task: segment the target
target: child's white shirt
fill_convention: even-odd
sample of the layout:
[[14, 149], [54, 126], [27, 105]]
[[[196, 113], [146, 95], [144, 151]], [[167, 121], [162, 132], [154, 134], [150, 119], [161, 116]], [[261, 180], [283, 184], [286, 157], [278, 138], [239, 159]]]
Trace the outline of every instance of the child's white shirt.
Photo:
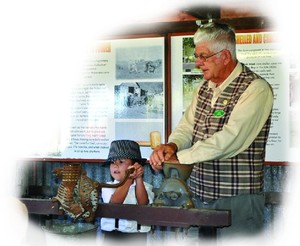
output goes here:
[[[118, 231], [130, 233], [139, 232], [146, 232], [150, 231], [151, 227], [145, 225], [141, 225], [139, 230], [137, 221], [121, 219], [119, 219], [118, 224], [118, 228], [115, 227], [115, 221], [117, 221], [113, 218], [101, 218], [101, 230], [108, 231], [118, 230]], [[135, 194], [135, 187], [136, 185], [135, 180], [134, 182], [129, 188], [128, 194], [127, 195], [123, 203], [124, 204], [137, 204], [137, 202]], [[102, 188], [102, 192], [101, 196], [103, 200], [104, 203], [109, 203], [110, 200], [116, 189], [117, 188]], [[144, 182], [145, 188], [147, 192], [149, 201], [149, 204], [153, 203], [154, 195], [153, 190], [152, 192], [153, 186], [148, 183]], [[115, 180], [116, 181], [106, 182], [109, 184], [116, 184], [120, 182]]]

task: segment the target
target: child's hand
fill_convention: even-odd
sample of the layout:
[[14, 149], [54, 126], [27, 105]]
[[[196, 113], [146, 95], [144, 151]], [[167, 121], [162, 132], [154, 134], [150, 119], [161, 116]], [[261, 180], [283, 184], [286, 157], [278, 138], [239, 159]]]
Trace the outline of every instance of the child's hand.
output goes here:
[[136, 170], [129, 176], [133, 179], [136, 179], [142, 177], [144, 171], [142, 165], [140, 165], [140, 164], [136, 162], [134, 165], [129, 167], [129, 168], [133, 168]]
[[134, 165], [136, 172], [136, 178], [142, 177], [144, 172], [144, 170], [142, 165], [136, 162]]

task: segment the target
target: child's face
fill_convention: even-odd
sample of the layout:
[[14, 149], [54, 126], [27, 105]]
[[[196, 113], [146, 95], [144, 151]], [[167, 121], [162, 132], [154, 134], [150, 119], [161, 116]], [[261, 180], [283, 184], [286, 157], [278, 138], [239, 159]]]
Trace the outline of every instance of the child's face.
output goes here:
[[122, 181], [125, 177], [126, 173], [126, 171], [132, 164], [133, 166], [133, 161], [130, 159], [122, 159], [120, 160], [116, 160], [116, 161], [111, 163], [110, 166], [110, 171], [111, 175], [114, 179], [118, 181]]

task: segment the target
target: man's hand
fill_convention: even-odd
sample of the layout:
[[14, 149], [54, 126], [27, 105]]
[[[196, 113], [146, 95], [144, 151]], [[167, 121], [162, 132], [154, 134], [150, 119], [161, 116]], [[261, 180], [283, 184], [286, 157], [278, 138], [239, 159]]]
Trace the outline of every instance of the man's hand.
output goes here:
[[163, 162], [167, 161], [170, 162], [179, 163], [179, 162], [176, 155], [177, 151], [177, 147], [176, 144], [172, 143], [167, 143], [169, 144], [162, 144], [155, 147], [151, 155], [150, 156], [150, 164], [152, 168], [156, 171], [158, 171], [162, 169], [162, 166]]

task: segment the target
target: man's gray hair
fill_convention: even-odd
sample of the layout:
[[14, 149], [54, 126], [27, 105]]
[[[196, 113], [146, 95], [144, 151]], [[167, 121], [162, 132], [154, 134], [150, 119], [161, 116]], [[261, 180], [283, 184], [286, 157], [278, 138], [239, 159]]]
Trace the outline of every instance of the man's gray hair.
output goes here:
[[200, 43], [207, 42], [211, 51], [216, 52], [217, 52], [223, 49], [226, 49], [230, 51], [233, 60], [236, 60], [236, 42], [235, 33], [234, 29], [230, 26], [226, 24], [214, 22], [209, 22], [209, 23], [201, 25], [198, 29], [194, 35], [194, 44], [196, 45]]

